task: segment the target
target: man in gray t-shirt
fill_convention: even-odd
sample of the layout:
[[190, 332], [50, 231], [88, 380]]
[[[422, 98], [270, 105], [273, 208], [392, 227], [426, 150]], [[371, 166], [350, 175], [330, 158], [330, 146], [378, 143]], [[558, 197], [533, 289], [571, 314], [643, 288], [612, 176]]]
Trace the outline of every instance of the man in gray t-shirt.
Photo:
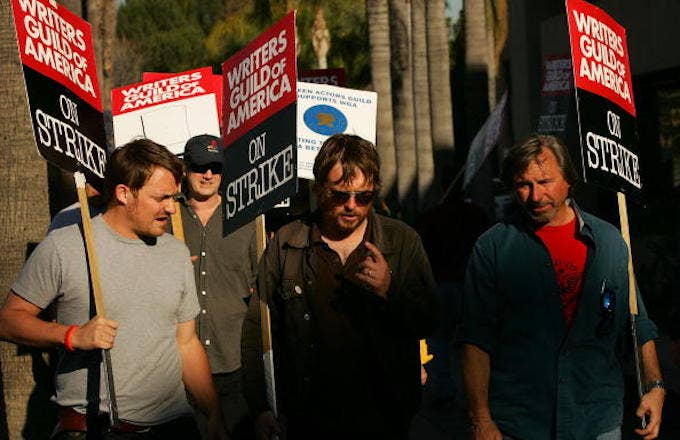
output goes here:
[[[105, 179], [106, 211], [91, 221], [107, 318], [91, 317], [90, 287], [83, 239], [78, 224], [52, 231], [36, 249], [23, 268], [0, 312], [0, 338], [38, 347], [60, 347], [54, 400], [59, 406], [59, 423], [53, 438], [83, 439], [87, 430], [94, 431], [93, 423], [87, 428], [85, 413], [92, 405], [92, 366], [88, 377], [88, 362], [94, 349], [110, 350], [119, 421], [110, 426], [96, 427], [105, 436], [133, 432], [146, 438], [200, 438], [186, 396], [185, 387], [198, 407], [207, 415], [210, 438], [225, 439], [221, 413], [205, 352], [196, 335], [194, 319], [199, 312], [192, 266], [187, 247], [165, 232], [170, 216], [174, 211], [174, 200], [183, 171], [182, 163], [163, 147], [145, 139], [134, 141], [115, 151], [109, 159]], [[106, 413], [110, 405], [103, 370], [99, 385], [99, 412]], [[56, 322], [46, 322], [37, 317], [39, 312], [53, 302], [56, 306]]]

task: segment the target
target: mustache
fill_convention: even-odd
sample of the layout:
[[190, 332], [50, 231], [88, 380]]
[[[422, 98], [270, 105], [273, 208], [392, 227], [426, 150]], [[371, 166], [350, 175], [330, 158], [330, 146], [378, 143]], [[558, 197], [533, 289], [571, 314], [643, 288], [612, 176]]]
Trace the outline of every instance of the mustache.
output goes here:
[[536, 202], [530, 201], [527, 203], [527, 207], [532, 208], [539, 208], [547, 206], [553, 206], [553, 203], [549, 201], [545, 202]]

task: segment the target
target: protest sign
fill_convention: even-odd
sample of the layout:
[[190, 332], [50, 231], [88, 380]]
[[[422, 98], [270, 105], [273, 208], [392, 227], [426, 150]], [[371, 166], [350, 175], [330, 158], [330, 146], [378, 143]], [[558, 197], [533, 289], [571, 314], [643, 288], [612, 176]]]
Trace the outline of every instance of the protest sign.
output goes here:
[[332, 85], [342, 87], [346, 87], [347, 84], [345, 70], [344, 68], [334, 68], [330, 69], [317, 69], [301, 70], [298, 74], [298, 81], [302, 82]]
[[38, 151], [46, 160], [67, 171], [82, 171], [93, 186], [101, 189], [107, 157], [100, 91], [98, 84], [90, 25], [54, 1], [43, 0], [11, 0], [34, 134]]
[[165, 146], [175, 154], [183, 153], [185, 143], [191, 137], [202, 134], [220, 135], [217, 107], [217, 94], [219, 90], [215, 85], [211, 68], [205, 67], [199, 69], [167, 75], [161, 74], [152, 80], [113, 89], [111, 95], [115, 144], [117, 148], [137, 137], [145, 137]]
[[225, 152], [225, 168], [222, 181], [224, 212], [224, 224], [223, 231], [225, 235], [247, 223], [282, 200], [295, 194], [297, 188], [296, 169], [297, 158], [296, 137], [296, 69], [295, 12], [291, 12], [260, 35], [239, 52], [224, 62], [222, 70], [224, 78], [223, 140], [227, 148]]
[[313, 180], [313, 164], [316, 156], [324, 141], [332, 135], [340, 133], [354, 134], [372, 142], [376, 143], [377, 99], [377, 93], [373, 92], [350, 89], [321, 84], [298, 82], [297, 87], [298, 98], [297, 135], [298, 157], [297, 164], [299, 177]]
[[563, 136], [566, 130], [567, 122], [567, 118], [569, 113], [570, 101], [573, 87], [572, 65], [570, 55], [553, 55], [545, 57], [543, 64], [543, 76], [541, 88], [541, 112], [539, 116], [537, 131], [544, 134], [550, 134]]
[[[218, 74], [212, 74], [211, 76], [213, 81], [212, 90], [214, 91], [216, 100], [218, 119], [218, 121], [222, 122], [222, 103], [223, 91], [222, 76]], [[142, 72], [142, 82], [146, 82], [155, 81], [161, 79], [167, 78], [175, 75], [174, 73], [154, 72]]]
[[571, 47], [574, 80], [576, 91], [584, 180], [612, 190], [634, 195], [639, 195], [642, 188], [637, 135], [635, 124], [636, 116], [625, 29], [602, 10], [582, 0], [566, 0]]

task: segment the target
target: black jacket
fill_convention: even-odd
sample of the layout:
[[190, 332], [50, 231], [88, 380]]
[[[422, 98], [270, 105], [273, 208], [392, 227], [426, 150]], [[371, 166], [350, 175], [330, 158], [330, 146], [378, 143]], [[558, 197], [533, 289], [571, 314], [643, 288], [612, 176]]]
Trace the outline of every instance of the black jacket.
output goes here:
[[[305, 221], [298, 220], [282, 227], [269, 245], [259, 265], [257, 291], [250, 304], [244, 325], [243, 348], [246, 399], [254, 416], [272, 407], [267, 403], [263, 370], [260, 307], [260, 297], [270, 306], [278, 410], [285, 414], [303, 415], [309, 411], [310, 374], [317, 368], [310, 311], [306, 296], [315, 285], [311, 263], [310, 222], [312, 217]], [[393, 395], [385, 397], [396, 402], [403, 414], [411, 415], [417, 411], [421, 398], [419, 340], [431, 334], [438, 324], [438, 306], [433, 275], [420, 239], [416, 232], [402, 222], [372, 213], [370, 221], [373, 240], [385, 257], [393, 273], [387, 301], [368, 291], [365, 296], [372, 318], [366, 337], [377, 355], [382, 372], [376, 379], [384, 378], [387, 389], [394, 390]]]

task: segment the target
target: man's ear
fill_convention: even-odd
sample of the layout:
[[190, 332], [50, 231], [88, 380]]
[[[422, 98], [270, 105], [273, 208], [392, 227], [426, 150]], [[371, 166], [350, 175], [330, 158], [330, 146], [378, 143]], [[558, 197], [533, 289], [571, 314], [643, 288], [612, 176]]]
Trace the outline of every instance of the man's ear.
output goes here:
[[118, 184], [115, 188], [115, 197], [118, 202], [123, 205], [127, 205], [130, 201], [133, 196], [132, 192], [128, 186], [122, 184]]

